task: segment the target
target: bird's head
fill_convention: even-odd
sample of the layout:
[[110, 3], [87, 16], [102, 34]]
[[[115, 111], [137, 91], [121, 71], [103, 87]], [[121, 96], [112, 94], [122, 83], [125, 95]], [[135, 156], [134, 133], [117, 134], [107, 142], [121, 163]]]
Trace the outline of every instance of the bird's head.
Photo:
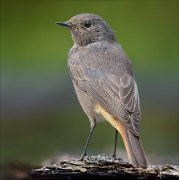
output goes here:
[[84, 13], [86, 14], [80, 14], [73, 17], [69, 20], [66, 22], [57, 22], [58, 26], [59, 25], [65, 26], [70, 28], [72, 36], [72, 38], [74, 42], [77, 46], [81, 46], [88, 45], [88, 44], [100, 41], [107, 41], [111, 42], [116, 41], [114, 34], [110, 27], [100, 16], [94, 14], [90, 14]]

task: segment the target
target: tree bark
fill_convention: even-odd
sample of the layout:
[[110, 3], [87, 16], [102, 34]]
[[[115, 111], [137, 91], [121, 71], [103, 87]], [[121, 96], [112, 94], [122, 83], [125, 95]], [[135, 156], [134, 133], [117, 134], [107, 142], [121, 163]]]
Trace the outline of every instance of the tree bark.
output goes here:
[[144, 169], [145, 168], [137, 168], [126, 162], [123, 162], [122, 159], [113, 159], [112, 157], [105, 155], [100, 155], [96, 156], [85, 156], [84, 160], [83, 161], [76, 159], [74, 159], [62, 161], [58, 163], [48, 167], [44, 167], [40, 169], [35, 169], [31, 171], [31, 176], [34, 177], [41, 177], [49, 179], [69, 179], [73, 180], [78, 179], [107, 179], [111, 180], [116, 179], [169, 179], [173, 180], [175, 179], [179, 179], [179, 166], [166, 165], [162, 166], [160, 165], [158, 166], [154, 165]]

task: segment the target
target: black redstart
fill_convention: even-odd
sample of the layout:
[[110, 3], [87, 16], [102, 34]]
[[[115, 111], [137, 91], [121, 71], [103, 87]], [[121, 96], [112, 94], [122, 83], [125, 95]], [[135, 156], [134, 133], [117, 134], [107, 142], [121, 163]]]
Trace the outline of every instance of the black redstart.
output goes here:
[[[86, 14], [80, 14], [73, 17], [68, 22], [58, 22], [59, 25], [66, 26], [70, 28], [74, 44], [70, 50], [68, 56], [68, 66], [71, 78], [79, 101], [90, 122], [91, 127], [90, 131], [82, 158], [86, 155], [86, 151], [93, 131], [96, 123], [104, 119], [110, 123], [121, 135], [123, 139], [130, 163], [137, 167], [147, 167], [147, 160], [139, 138], [139, 130], [141, 115], [139, 98], [137, 86], [134, 76], [131, 62], [121, 46], [117, 41], [112, 30], [108, 24], [98, 15], [84, 13]], [[117, 134], [116, 132], [115, 139], [114, 158], [116, 155], [116, 148]]]

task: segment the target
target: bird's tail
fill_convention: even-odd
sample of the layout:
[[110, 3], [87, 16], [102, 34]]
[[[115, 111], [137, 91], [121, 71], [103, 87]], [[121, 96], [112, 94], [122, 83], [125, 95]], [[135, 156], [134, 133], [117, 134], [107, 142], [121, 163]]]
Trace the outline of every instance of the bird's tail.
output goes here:
[[123, 129], [123, 133], [121, 133], [127, 153], [130, 163], [137, 167], [145, 167], [143, 168], [147, 167], [147, 160], [141, 143], [139, 137], [134, 135], [128, 130], [124, 127], [121, 129]]
[[123, 139], [125, 147], [127, 151], [127, 153], [130, 163], [137, 167], [147, 167], [147, 162], [145, 154], [138, 136], [133, 135], [130, 131], [126, 129], [122, 123], [116, 118], [115, 118], [111, 115], [103, 108], [100, 105], [96, 107], [98, 113], [102, 114], [105, 119], [116, 129], [118, 130], [118, 131], [121, 135]]

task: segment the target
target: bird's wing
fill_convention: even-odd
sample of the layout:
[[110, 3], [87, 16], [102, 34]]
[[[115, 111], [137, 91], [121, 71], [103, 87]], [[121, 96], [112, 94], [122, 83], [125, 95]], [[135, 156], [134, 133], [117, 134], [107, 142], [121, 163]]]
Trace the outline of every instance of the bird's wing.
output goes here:
[[125, 127], [133, 134], [139, 136], [140, 114], [141, 116], [140, 110], [139, 97], [138, 92], [137, 85], [134, 78], [129, 73], [125, 72], [119, 75], [118, 73], [112, 71], [108, 72], [102, 72], [98, 69], [94, 68], [90, 66], [84, 67], [86, 66], [70, 65], [70, 73], [73, 80], [78, 86], [92, 96], [107, 112], [111, 114], [122, 122]]
[[134, 80], [131, 76], [125, 74], [121, 77], [119, 77], [112, 75], [110, 75], [106, 77], [100, 81], [92, 81], [87, 83], [87, 87], [86, 88], [89, 93], [93, 97], [110, 113], [122, 121], [126, 128], [130, 130], [133, 134], [139, 135], [140, 112], [138, 93], [136, 84]]

